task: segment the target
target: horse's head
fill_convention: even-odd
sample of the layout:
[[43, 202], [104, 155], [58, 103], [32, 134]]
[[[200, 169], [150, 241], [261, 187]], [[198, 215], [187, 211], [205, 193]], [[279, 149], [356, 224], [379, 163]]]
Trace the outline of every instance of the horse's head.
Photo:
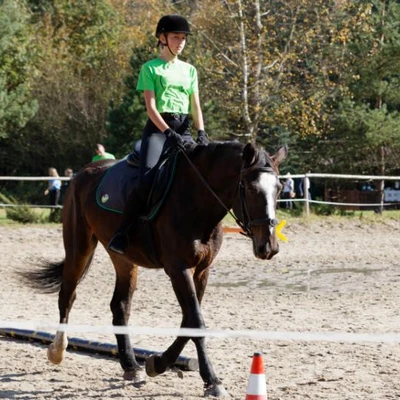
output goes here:
[[247, 144], [244, 148], [243, 153], [243, 162], [239, 186], [239, 192], [233, 207], [234, 212], [238, 216], [246, 235], [252, 239], [253, 243], [253, 250], [256, 257], [262, 259], [271, 259], [279, 250], [275, 229], [277, 224], [276, 213], [277, 202], [281, 188], [281, 184], [278, 177], [278, 166], [287, 157], [287, 146], [280, 147], [274, 155], [270, 155], [263, 150], [257, 149], [251, 144]]

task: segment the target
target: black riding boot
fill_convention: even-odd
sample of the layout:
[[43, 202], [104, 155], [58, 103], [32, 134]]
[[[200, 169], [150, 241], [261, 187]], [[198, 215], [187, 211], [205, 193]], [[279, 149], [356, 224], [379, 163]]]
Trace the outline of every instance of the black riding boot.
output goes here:
[[123, 221], [122, 223], [111, 239], [108, 245], [108, 249], [120, 254], [124, 254], [129, 244], [129, 235], [138, 228], [140, 216], [143, 211], [144, 210], [147, 198], [147, 191], [145, 187], [140, 187], [133, 191], [129, 196], [123, 215]]

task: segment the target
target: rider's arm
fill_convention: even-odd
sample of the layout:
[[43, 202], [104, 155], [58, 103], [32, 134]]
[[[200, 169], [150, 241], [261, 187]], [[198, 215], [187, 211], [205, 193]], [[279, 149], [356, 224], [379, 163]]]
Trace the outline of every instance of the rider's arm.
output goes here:
[[201, 109], [199, 96], [198, 92], [195, 92], [191, 94], [190, 98], [191, 114], [193, 122], [194, 125], [197, 130], [204, 130], [204, 124], [202, 111]]
[[156, 107], [155, 95], [154, 91], [149, 90], [145, 90], [144, 93], [145, 103], [148, 117], [157, 127], [162, 132], [163, 132], [169, 128], [169, 127], [164, 120], [158, 111]]

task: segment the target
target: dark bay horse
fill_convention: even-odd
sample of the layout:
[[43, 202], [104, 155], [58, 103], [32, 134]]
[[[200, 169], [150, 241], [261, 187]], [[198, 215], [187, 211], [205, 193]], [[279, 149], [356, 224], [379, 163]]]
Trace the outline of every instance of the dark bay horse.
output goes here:
[[[115, 290], [110, 304], [115, 326], [127, 326], [130, 315], [132, 296], [137, 286], [138, 266], [149, 268], [163, 268], [170, 279], [174, 291], [182, 310], [181, 328], [204, 328], [205, 324], [201, 311], [201, 303], [210, 272], [210, 266], [221, 247], [223, 234], [221, 221], [229, 210], [233, 210], [238, 222], [252, 240], [254, 256], [260, 259], [271, 259], [279, 250], [275, 229], [276, 223], [276, 206], [281, 187], [278, 177], [278, 166], [286, 158], [287, 148], [283, 145], [273, 156], [251, 144], [244, 145], [236, 142], [214, 142], [206, 146], [196, 146], [179, 155], [174, 179], [165, 202], [151, 226], [158, 263], [146, 251], [146, 237], [140, 230], [131, 234], [129, 247], [125, 255], [108, 252], [116, 272]], [[96, 204], [95, 195], [99, 182], [115, 161], [107, 160], [90, 164], [84, 168], [72, 179], [64, 202], [63, 215], [63, 234], [65, 257], [62, 262], [44, 264], [40, 270], [32, 271], [25, 274], [31, 287], [47, 292], [59, 292], [59, 303], [60, 323], [66, 324], [76, 295], [76, 287], [88, 270], [98, 241], [107, 249], [107, 244], [122, 220], [119, 215], [103, 209]], [[228, 395], [214, 370], [206, 350], [204, 337], [177, 337], [163, 354], [150, 356], [146, 361], [146, 375], [153, 377], [164, 372], [174, 363], [189, 340], [193, 340], [197, 351], [200, 375], [204, 382], [204, 395], [222, 397]], [[120, 363], [124, 371], [124, 378], [131, 380], [137, 387], [145, 382], [145, 374], [136, 359], [128, 335], [116, 334]], [[48, 359], [55, 364], [63, 360], [68, 341], [65, 332], [59, 330], [48, 350]]]

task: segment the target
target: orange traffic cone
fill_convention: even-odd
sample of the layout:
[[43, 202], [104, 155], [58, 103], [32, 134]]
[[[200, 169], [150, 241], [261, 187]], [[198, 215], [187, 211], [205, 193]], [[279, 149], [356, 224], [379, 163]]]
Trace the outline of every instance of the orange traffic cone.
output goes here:
[[246, 397], [245, 400], [267, 400], [267, 391], [266, 382], [263, 363], [263, 359], [261, 353], [256, 352], [258, 353], [254, 353], [252, 363], [250, 375], [248, 384]]

